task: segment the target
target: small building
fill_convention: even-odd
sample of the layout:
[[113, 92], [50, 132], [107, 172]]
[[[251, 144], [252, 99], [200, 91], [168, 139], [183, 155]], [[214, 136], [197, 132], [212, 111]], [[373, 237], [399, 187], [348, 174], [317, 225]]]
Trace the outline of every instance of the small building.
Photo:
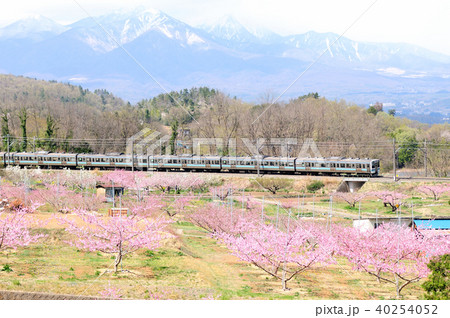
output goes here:
[[381, 224], [390, 223], [405, 225], [409, 227], [411, 227], [413, 223], [413, 219], [411, 217], [407, 218], [407, 217], [396, 218], [390, 217], [376, 217], [374, 218], [368, 218], [357, 220], [353, 220], [353, 227], [365, 231], [379, 227]]
[[124, 192], [124, 186], [117, 184], [98, 184], [96, 187], [96, 191], [97, 197], [101, 197], [106, 199], [107, 202], [112, 202], [114, 201], [114, 197], [120, 197]]
[[449, 216], [444, 218], [426, 219], [415, 219], [414, 222], [414, 228], [423, 233], [427, 232], [428, 233], [433, 235], [437, 235], [450, 236], [450, 220]]
[[443, 233], [448, 232], [450, 235], [450, 217], [437, 217], [433, 219], [427, 218], [395, 217], [378, 217], [374, 218], [367, 218], [359, 220], [353, 220], [353, 227], [364, 231], [376, 228], [382, 224], [389, 223], [398, 224], [406, 226], [411, 227], [420, 231], [429, 231], [427, 230], [439, 231]]
[[450, 230], [450, 218], [437, 218], [433, 219], [414, 219], [414, 225], [420, 230]]

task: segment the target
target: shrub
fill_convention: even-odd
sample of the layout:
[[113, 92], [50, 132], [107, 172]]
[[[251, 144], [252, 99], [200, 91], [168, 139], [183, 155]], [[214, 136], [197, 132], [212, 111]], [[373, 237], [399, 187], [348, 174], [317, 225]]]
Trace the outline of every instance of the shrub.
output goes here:
[[316, 180], [307, 185], [307, 190], [310, 192], [315, 192], [320, 189], [324, 187], [324, 183], [322, 181], [318, 180]]
[[262, 178], [255, 180], [255, 184], [256, 183], [273, 194], [276, 194], [277, 191], [282, 189], [286, 189], [292, 186], [293, 181], [289, 179], [279, 178]]
[[422, 286], [426, 292], [425, 299], [430, 300], [446, 300], [450, 299], [450, 284], [449, 280], [450, 272], [450, 254], [446, 254], [441, 256], [430, 261], [430, 262], [427, 266], [432, 272], [429, 276], [427, 281], [422, 284]]
[[4, 265], [2, 269], [0, 271], [3, 271], [8, 272], [8, 273], [13, 271], [10, 266], [11, 265], [8, 264]]

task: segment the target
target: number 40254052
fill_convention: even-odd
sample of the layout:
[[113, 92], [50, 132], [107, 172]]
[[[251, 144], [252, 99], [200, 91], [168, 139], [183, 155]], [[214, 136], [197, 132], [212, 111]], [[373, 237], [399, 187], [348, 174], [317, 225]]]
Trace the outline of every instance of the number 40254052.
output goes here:
[[407, 314], [429, 315], [434, 315], [438, 314], [437, 311], [438, 308], [437, 305], [382, 305], [378, 305], [375, 311], [380, 314], [384, 314], [388, 315], [389, 314], [393, 315], [400, 314], [398, 315]]

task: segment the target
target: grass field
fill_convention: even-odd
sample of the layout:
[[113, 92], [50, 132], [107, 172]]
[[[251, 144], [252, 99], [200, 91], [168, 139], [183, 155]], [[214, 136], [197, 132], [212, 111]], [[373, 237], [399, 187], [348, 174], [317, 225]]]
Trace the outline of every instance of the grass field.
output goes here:
[[[173, 238], [166, 241], [163, 247], [156, 251], [142, 250], [129, 256], [124, 260], [123, 267], [130, 271], [116, 274], [105, 271], [113, 269], [113, 259], [107, 254], [80, 251], [63, 243], [70, 238], [63, 229], [50, 222], [47, 227], [36, 230], [47, 235], [44, 243], [0, 254], [0, 269], [8, 264], [12, 271], [0, 271], [0, 289], [98, 296], [100, 292], [110, 287], [118, 288], [123, 298], [146, 299], [199, 299], [212, 296], [219, 299], [386, 299], [395, 298], [393, 286], [378, 282], [366, 274], [353, 271], [344, 259], [338, 259], [338, 263], [327, 267], [310, 270], [299, 275], [287, 285], [291, 290], [282, 291], [281, 283], [248, 263], [241, 262], [202, 230], [187, 222], [179, 221], [172, 225]], [[421, 299], [423, 291], [417, 283], [404, 291], [404, 299]]]
[[[368, 274], [354, 271], [345, 259], [337, 259], [337, 263], [325, 267], [312, 269], [298, 275], [288, 283], [289, 290], [283, 291], [280, 282], [249, 263], [242, 262], [203, 230], [186, 221], [183, 215], [176, 215], [168, 231], [171, 235], [158, 250], [152, 251], [143, 249], [126, 257], [123, 263], [124, 272], [112, 273], [114, 258], [109, 254], [81, 251], [67, 244], [71, 237], [57, 221], [49, 206], [43, 205], [36, 215], [44, 223], [33, 231], [45, 234], [46, 238], [39, 243], [26, 247], [0, 252], [0, 289], [91, 296], [99, 296], [102, 291], [114, 286], [123, 298], [140, 299], [201, 299], [209, 296], [218, 299], [395, 299], [395, 286], [378, 282]], [[331, 208], [329, 194], [339, 183], [334, 179], [325, 182], [325, 187], [314, 194], [303, 191], [308, 180], [297, 181], [291, 188], [273, 195], [249, 184], [245, 177], [236, 181], [246, 188], [245, 195], [252, 195], [260, 203], [264, 202], [264, 216], [275, 217], [277, 213], [288, 214], [284, 208], [277, 209], [278, 203], [291, 205], [292, 216], [322, 219], [332, 211], [332, 221], [349, 224], [359, 215], [358, 205], [351, 209], [346, 202], [335, 199]], [[382, 189], [395, 190], [409, 195], [407, 203], [401, 210], [402, 216], [430, 217], [450, 215], [449, 195], [444, 196], [438, 201], [417, 194], [414, 189], [419, 185], [414, 183], [391, 185], [367, 183], [361, 191], [372, 191]], [[361, 217], [374, 217], [376, 210], [379, 216], [398, 216], [379, 200], [369, 196], [361, 202]], [[403, 292], [404, 299], [420, 299], [424, 297], [420, 282], [407, 287]], [[201, 199], [195, 201], [193, 209], [211, 200], [211, 193], [206, 192]], [[104, 213], [111, 205], [105, 203], [99, 212]], [[238, 209], [241, 204], [234, 196], [234, 208]]]

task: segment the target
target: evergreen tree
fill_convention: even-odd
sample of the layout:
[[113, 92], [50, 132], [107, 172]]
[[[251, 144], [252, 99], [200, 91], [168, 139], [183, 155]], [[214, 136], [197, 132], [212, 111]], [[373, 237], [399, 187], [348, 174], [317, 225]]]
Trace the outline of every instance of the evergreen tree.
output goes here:
[[422, 287], [426, 290], [425, 299], [430, 300], [450, 300], [450, 284], [449, 280], [450, 272], [450, 254], [445, 254], [440, 257], [430, 261], [430, 262], [427, 266], [432, 272], [427, 281], [422, 284]]
[[47, 125], [46, 132], [45, 130], [46, 147], [48, 151], [54, 152], [56, 149], [56, 142], [51, 139], [55, 138], [56, 134], [56, 130], [57, 130], [55, 121], [51, 115], [48, 115], [46, 119]]
[[1, 131], [3, 139], [3, 146], [4, 150], [7, 150], [8, 148], [8, 136], [10, 135], [9, 124], [8, 114], [7, 112], [3, 112], [1, 117], [2, 121], [1, 127]]
[[175, 155], [176, 151], [175, 150], [175, 143], [176, 139], [178, 136], [178, 126], [179, 124], [177, 120], [173, 121], [171, 127], [172, 131], [170, 141], [170, 153], [171, 155]]
[[24, 152], [27, 150], [27, 129], [26, 127], [28, 116], [26, 108], [22, 108], [19, 113], [20, 125], [22, 132], [22, 137], [23, 139], [21, 144], [18, 144], [18, 150]]

